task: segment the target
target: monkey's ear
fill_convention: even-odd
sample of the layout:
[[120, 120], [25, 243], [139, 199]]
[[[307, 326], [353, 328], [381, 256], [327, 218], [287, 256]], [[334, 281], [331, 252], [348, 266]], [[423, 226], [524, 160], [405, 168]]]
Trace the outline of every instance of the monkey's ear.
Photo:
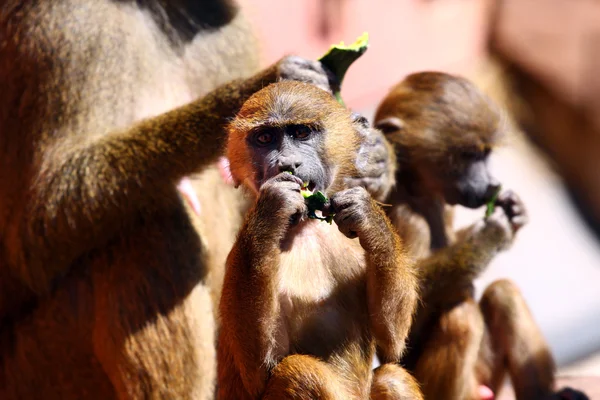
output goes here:
[[403, 129], [405, 124], [400, 118], [396, 117], [388, 117], [378, 120], [375, 124], [375, 128], [379, 129], [385, 134], [391, 133]]

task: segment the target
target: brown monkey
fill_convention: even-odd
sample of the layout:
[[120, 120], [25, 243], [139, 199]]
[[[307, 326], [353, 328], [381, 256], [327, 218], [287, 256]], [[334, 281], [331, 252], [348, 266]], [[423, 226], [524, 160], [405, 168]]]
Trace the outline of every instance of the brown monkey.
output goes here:
[[[186, 179], [180, 183], [179, 188], [187, 200], [192, 220], [198, 231], [206, 234], [201, 235], [208, 267], [207, 280], [213, 300], [213, 306], [218, 317], [217, 311], [224, 271], [225, 261], [234, 241], [251, 199], [247, 196], [241, 196], [240, 191], [234, 190], [227, 158], [221, 157], [218, 167], [210, 167], [203, 173], [214, 185], [208, 190], [197, 189], [199, 181]], [[379, 200], [385, 199], [395, 182], [395, 172], [396, 166], [393, 150], [380, 131], [371, 128], [368, 120], [355, 112], [352, 116], [355, 127], [361, 138], [353, 173], [343, 179], [347, 187], [363, 186], [375, 198]], [[214, 212], [213, 204], [220, 204], [218, 210]]]
[[[224, 149], [224, 127], [248, 96], [264, 85], [281, 78], [306, 80], [327, 87], [329, 79], [319, 64], [291, 56], [249, 79], [224, 82], [243, 77], [256, 68], [256, 51], [253, 38], [233, 2], [222, 0], [191, 1], [133, 0], [55, 0], [23, 1], [7, 0], [0, 7], [0, 301], [0, 399], [35, 398], [213, 398], [215, 367], [214, 328], [205, 257], [198, 234], [193, 228], [176, 188], [177, 181], [212, 164]], [[207, 188], [215, 178], [203, 173], [200, 179]], [[203, 97], [197, 97], [223, 84]]]
[[[230, 126], [228, 156], [234, 181], [248, 189], [257, 198], [247, 216], [228, 259], [220, 306], [221, 326], [218, 349], [218, 383], [220, 399], [317, 399], [375, 398], [380, 399], [420, 399], [421, 395], [412, 377], [397, 365], [387, 364], [372, 373], [371, 366], [376, 340], [387, 362], [399, 361], [417, 300], [416, 281], [412, 265], [405, 255], [402, 243], [384, 213], [363, 187], [345, 188], [345, 178], [352, 176], [357, 149], [364, 137], [355, 124], [357, 119], [328, 93], [314, 86], [296, 82], [282, 82], [266, 87], [248, 100]], [[300, 187], [306, 181], [309, 189], [322, 191], [330, 197], [330, 210], [335, 213], [333, 225], [305, 218], [307, 211]]]
[[457, 205], [474, 208], [484, 205], [499, 190], [499, 184], [489, 172], [485, 162], [502, 134], [499, 113], [495, 105], [465, 78], [434, 72], [423, 72], [410, 75], [391, 90], [376, 111], [375, 126], [382, 130], [395, 148], [398, 165], [395, 188], [386, 201], [393, 205], [387, 213], [418, 261], [422, 301], [411, 329], [408, 350], [402, 362], [420, 382], [425, 399], [476, 399], [493, 395], [488, 388], [498, 391], [508, 371], [518, 399], [543, 399], [553, 394], [555, 365], [551, 353], [522, 296], [514, 284], [506, 280], [497, 281], [486, 289], [479, 304], [474, 301], [473, 280], [485, 269], [496, 254], [510, 246], [517, 232], [526, 222], [525, 208], [517, 196], [509, 190], [499, 195], [495, 212], [490, 216], [455, 234], [452, 230], [452, 206]]

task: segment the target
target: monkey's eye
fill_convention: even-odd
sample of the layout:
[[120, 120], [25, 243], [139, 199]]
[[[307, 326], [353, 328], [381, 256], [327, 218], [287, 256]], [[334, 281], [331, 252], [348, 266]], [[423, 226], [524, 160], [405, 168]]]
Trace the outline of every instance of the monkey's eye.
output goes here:
[[270, 129], [266, 129], [258, 132], [254, 135], [254, 142], [260, 146], [266, 146], [272, 143], [275, 139], [275, 133]]
[[290, 126], [289, 130], [291, 135], [296, 139], [303, 140], [308, 139], [311, 135], [313, 131], [311, 127], [304, 125], [292, 125], [294, 126]]

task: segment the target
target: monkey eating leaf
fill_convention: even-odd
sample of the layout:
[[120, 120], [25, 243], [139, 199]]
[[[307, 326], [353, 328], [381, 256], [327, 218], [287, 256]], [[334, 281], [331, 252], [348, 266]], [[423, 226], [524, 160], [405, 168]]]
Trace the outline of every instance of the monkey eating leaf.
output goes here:
[[[329, 215], [325, 217], [320, 217], [316, 215], [315, 211], [320, 210], [322, 212], [330, 200], [327, 197], [323, 192], [319, 191], [313, 193], [310, 189], [308, 189], [309, 182], [303, 182], [301, 193], [305, 200], [308, 210], [308, 217], [311, 219], [318, 219], [323, 221], [327, 221], [330, 225], [332, 223], [334, 214]], [[286, 173], [293, 175], [292, 171], [283, 171]]]
[[319, 191], [312, 193], [307, 187], [309, 183], [305, 183], [301, 189], [301, 193], [305, 199], [308, 209], [308, 217], [312, 219], [317, 219], [321, 220], [326, 221], [331, 224], [333, 220], [333, 215], [329, 215], [325, 217], [320, 217], [316, 215], [315, 211], [318, 210], [323, 211], [329, 201], [327, 197], [323, 192]]
[[[343, 41], [336, 45], [331, 46], [328, 52], [318, 60], [326, 67], [331, 70], [338, 80], [340, 88], [344, 77], [350, 65], [360, 57], [367, 50], [369, 37], [368, 33], [364, 32], [355, 42], [348, 46], [345, 46]], [[338, 102], [343, 105], [345, 105], [341, 97], [340, 91], [338, 89], [334, 94]]]

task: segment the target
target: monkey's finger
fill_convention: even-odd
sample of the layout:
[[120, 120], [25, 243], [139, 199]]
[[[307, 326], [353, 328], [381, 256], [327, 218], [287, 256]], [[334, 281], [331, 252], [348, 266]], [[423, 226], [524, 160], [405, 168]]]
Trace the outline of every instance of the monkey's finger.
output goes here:
[[300, 81], [311, 84], [320, 88], [330, 93], [332, 93], [330, 82], [326, 76], [318, 73], [312, 72], [305, 72]]
[[338, 91], [340, 86], [339, 81], [336, 75], [328, 68], [319, 61], [313, 60], [303, 59], [303, 63], [302, 66], [313, 71], [326, 78], [328, 87], [327, 86], [327, 90], [333, 89], [333, 91]]
[[528, 218], [525, 216], [518, 216], [511, 219], [511, 225], [514, 232], [516, 232], [528, 223]]
[[335, 194], [331, 197], [331, 206], [336, 213], [340, 212], [345, 209], [353, 205], [358, 203], [362, 200], [368, 199], [369, 195], [365, 188], [358, 186], [359, 187], [354, 187]]
[[347, 212], [342, 214], [336, 214], [334, 217], [334, 221], [338, 227], [338, 228], [342, 234], [351, 239], [358, 237], [356, 230], [354, 229], [354, 225], [351, 220], [355, 217]]
[[371, 131], [372, 130], [368, 129], [370, 124], [367, 118], [361, 114], [357, 112], [352, 112], [351, 117], [352, 121], [357, 124], [363, 127], [365, 129], [359, 129], [358, 132], [362, 137], [367, 137], [370, 135]]
[[284, 66], [289, 64], [308, 69], [312, 69], [313, 71], [320, 72], [324, 70], [323, 64], [318, 61], [309, 59], [295, 55], [292, 55], [285, 57]]
[[301, 186], [303, 185], [303, 183], [302, 179], [297, 176], [291, 174], [286, 172], [282, 172], [274, 177], [269, 179], [268, 182], [288, 182], [297, 184]]
[[505, 192], [500, 193], [497, 199], [496, 203], [504, 207], [514, 204], [518, 203], [522, 203], [521, 199], [519, 197], [514, 191], [510, 190], [503, 191]]
[[371, 194], [381, 189], [387, 185], [384, 177], [380, 175], [380, 176], [373, 178], [368, 177], [354, 178], [347, 178], [344, 183], [349, 187], [357, 187], [359, 186], [364, 188]]
[[362, 163], [356, 166], [359, 171], [362, 178], [379, 178], [383, 176], [388, 170], [387, 163], [383, 161], [376, 162], [372, 162]]
[[527, 214], [524, 208], [521, 204], [517, 203], [516, 204], [512, 204], [507, 211], [507, 214], [509, 218], [513, 218], [518, 216], [527, 217]]
[[296, 225], [303, 219], [304, 215], [304, 213], [302, 212], [297, 212], [290, 217], [290, 225], [292, 226]]
[[293, 80], [312, 84], [332, 94], [331, 85], [331, 78], [320, 62], [306, 59], [296, 56], [288, 56], [279, 64], [279, 80]]

